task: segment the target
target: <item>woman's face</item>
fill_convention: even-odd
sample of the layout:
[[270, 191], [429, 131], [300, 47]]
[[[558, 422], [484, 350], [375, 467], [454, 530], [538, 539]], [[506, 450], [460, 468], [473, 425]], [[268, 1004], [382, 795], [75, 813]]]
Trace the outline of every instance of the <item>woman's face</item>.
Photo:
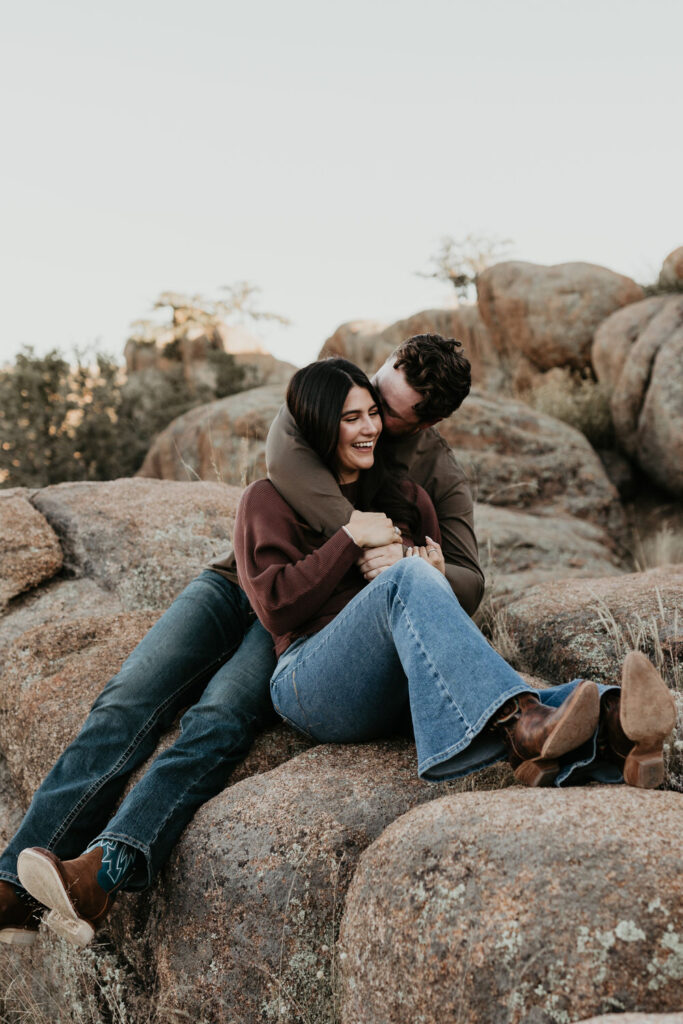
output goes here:
[[335, 460], [337, 475], [341, 483], [349, 483], [358, 479], [359, 471], [368, 469], [373, 465], [375, 444], [382, 430], [382, 423], [378, 407], [369, 391], [359, 386], [353, 386], [348, 393], [342, 411]]

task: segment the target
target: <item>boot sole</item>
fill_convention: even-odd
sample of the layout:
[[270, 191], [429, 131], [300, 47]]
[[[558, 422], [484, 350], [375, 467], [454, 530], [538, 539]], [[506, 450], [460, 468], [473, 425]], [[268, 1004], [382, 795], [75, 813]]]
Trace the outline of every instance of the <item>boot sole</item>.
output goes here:
[[546, 740], [541, 750], [540, 759], [553, 759], [578, 748], [591, 738], [598, 726], [600, 707], [598, 686], [593, 682], [583, 680], [564, 703], [563, 714]]
[[622, 668], [622, 684], [620, 698], [620, 724], [626, 736], [634, 742], [634, 747], [626, 757], [623, 770], [624, 780], [628, 785], [640, 788], [656, 788], [664, 781], [663, 742], [673, 729], [676, 722], [676, 709], [673, 696], [659, 673], [646, 656], [634, 650], [627, 655]]
[[36, 940], [38, 936], [38, 932], [33, 929], [12, 928], [8, 927], [0, 930], [0, 942], [10, 945], [24, 947], [32, 945]]
[[90, 923], [78, 915], [71, 901], [61, 876], [52, 862], [36, 850], [29, 849], [21, 852], [18, 857], [17, 872], [22, 885], [33, 897], [50, 910], [45, 919], [48, 927], [74, 945], [82, 948], [94, 938], [94, 929]]

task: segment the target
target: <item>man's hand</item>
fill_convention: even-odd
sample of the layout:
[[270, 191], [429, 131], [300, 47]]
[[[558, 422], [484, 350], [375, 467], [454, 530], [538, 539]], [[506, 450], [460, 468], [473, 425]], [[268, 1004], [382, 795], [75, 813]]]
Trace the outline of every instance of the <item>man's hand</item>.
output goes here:
[[368, 581], [372, 580], [384, 569], [394, 564], [403, 558], [403, 548], [402, 541], [398, 541], [378, 547], [367, 549], [358, 559], [356, 563], [364, 577]]
[[410, 548], [406, 550], [406, 557], [421, 557], [436, 568], [445, 576], [445, 559], [441, 547], [437, 542], [426, 536], [426, 546]]
[[375, 548], [380, 546], [389, 545], [396, 541], [400, 536], [400, 531], [393, 525], [392, 520], [383, 513], [364, 512], [355, 509], [345, 527], [357, 545], [364, 548]]

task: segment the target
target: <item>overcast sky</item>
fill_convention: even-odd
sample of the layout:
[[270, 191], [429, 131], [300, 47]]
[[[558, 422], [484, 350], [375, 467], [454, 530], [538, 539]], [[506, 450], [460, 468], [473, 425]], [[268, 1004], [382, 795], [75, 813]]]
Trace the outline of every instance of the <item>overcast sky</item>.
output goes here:
[[131, 321], [145, 315], [162, 289], [214, 293], [223, 284], [246, 278], [262, 287], [262, 306], [290, 317], [293, 327], [261, 330], [270, 351], [299, 365], [315, 357], [324, 339], [343, 321], [362, 318], [390, 321], [452, 300], [448, 285], [419, 278], [443, 235], [485, 234], [514, 239], [514, 257], [542, 263], [582, 260], [602, 264], [646, 282], [655, 278], [665, 254], [683, 242], [681, 117], [683, 5], [679, 0], [392, 0], [350, 0], [334, 5], [314, 0], [192, 0], [123, 0], [105, 5], [83, 0], [26, 0], [4, 12], [0, 72], [5, 110], [0, 278], [4, 290], [0, 359], [11, 358], [23, 343], [44, 350], [93, 344], [120, 358]]

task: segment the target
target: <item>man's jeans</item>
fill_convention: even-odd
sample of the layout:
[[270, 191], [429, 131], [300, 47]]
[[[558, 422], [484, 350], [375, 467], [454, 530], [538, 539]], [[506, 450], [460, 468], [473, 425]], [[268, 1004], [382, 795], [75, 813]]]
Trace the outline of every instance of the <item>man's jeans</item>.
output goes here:
[[[407, 720], [411, 720], [417, 749], [419, 775], [430, 781], [457, 778], [505, 758], [503, 741], [484, 726], [507, 699], [524, 692], [536, 693], [547, 704], [561, 703], [578, 682], [535, 692], [491, 647], [457, 601], [446, 579], [423, 559], [406, 558], [382, 572], [318, 634], [296, 640], [280, 658], [271, 682], [272, 701], [280, 716], [317, 741], [325, 743], [364, 741], [402, 731]], [[581, 768], [595, 759], [595, 738], [570, 757], [557, 779], [566, 781], [580, 762]], [[601, 781], [621, 781], [616, 770]]]
[[[124, 888], [135, 891], [146, 887], [160, 869], [195, 810], [223, 788], [234, 766], [246, 755], [255, 736], [273, 712], [267, 684], [276, 662], [271, 637], [254, 618], [242, 589], [209, 569], [191, 582], [143, 639], [98, 696], [78, 737], [63, 753], [35, 795], [20, 828], [0, 858], [0, 879], [16, 883], [16, 860], [21, 849], [37, 845], [51, 850], [64, 860], [78, 856], [97, 835], [125, 842], [141, 852], [133, 874]], [[111, 816], [130, 774], [153, 753], [162, 732], [170, 727], [179, 710], [189, 706], [180, 722], [181, 733], [173, 745], [161, 753]]]

